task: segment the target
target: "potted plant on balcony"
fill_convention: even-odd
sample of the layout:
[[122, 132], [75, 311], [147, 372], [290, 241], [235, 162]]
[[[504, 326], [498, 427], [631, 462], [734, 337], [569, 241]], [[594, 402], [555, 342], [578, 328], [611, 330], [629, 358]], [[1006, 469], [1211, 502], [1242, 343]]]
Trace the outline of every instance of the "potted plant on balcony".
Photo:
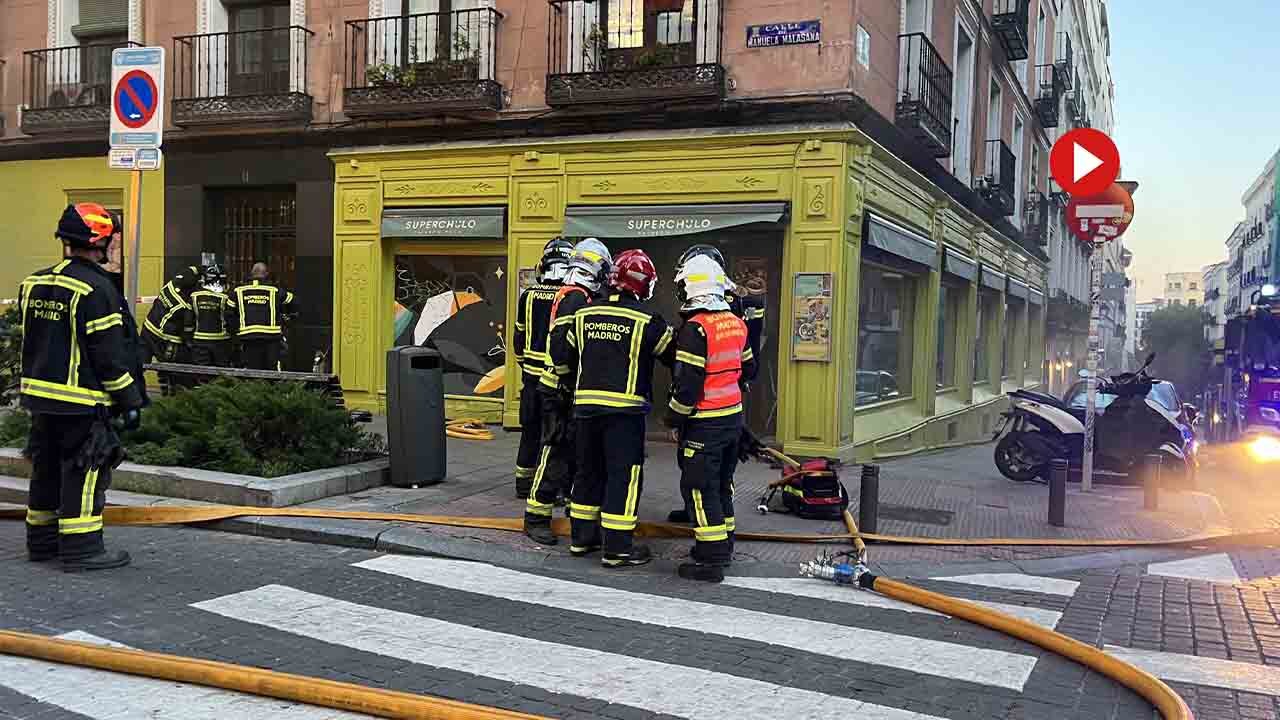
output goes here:
[[460, 81], [479, 79], [480, 52], [478, 48], [473, 48], [470, 37], [465, 33], [455, 31], [451, 43], [447, 36], [442, 36], [438, 41], [434, 58], [423, 62], [413, 62], [411, 68], [414, 74], [413, 82], [417, 84], [439, 84]]

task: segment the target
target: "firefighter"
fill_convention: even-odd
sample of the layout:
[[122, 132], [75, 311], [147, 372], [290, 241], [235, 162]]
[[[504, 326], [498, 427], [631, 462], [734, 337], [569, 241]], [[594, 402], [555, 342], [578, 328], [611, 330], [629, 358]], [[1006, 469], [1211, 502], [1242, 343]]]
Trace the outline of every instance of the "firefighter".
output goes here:
[[280, 361], [283, 337], [283, 316], [294, 314], [296, 309], [294, 293], [270, 283], [270, 273], [265, 263], [256, 263], [251, 270], [251, 281], [234, 289], [234, 305], [236, 312], [237, 337], [240, 343], [241, 363], [245, 368], [263, 370], [281, 370]]
[[538, 456], [541, 445], [541, 414], [540, 395], [537, 389], [548, 361], [547, 344], [550, 329], [551, 307], [568, 271], [568, 262], [574, 246], [559, 236], [545, 245], [539, 267], [538, 284], [525, 290], [518, 301], [514, 337], [515, 358], [521, 369], [522, 383], [520, 398], [520, 414], [521, 436], [515, 471], [517, 498], [528, 499], [538, 464]]
[[[745, 399], [750, 393], [751, 384], [757, 379], [762, 358], [761, 349], [765, 327], [766, 303], [763, 295], [750, 293], [745, 287], [737, 286], [729, 279], [725, 297], [731, 312], [744, 321], [748, 331], [749, 356], [754, 362], [744, 368], [741, 383]], [[722, 268], [728, 267], [720, 250], [713, 245], [699, 244], [690, 247], [681, 255], [676, 265], [675, 274], [679, 275], [687, 262], [692, 258], [701, 256], [709, 258]], [[668, 514], [668, 521], [675, 523], [692, 523], [693, 519], [690, 506], [673, 511]], [[678, 457], [678, 463], [682, 463], [684, 458]]]
[[754, 371], [746, 323], [731, 311], [726, 295], [730, 285], [722, 267], [708, 256], [697, 256], [686, 262], [676, 280], [685, 321], [676, 340], [672, 387], [666, 421], [675, 432], [681, 464], [681, 493], [696, 525], [692, 561], [678, 566], [682, 578], [714, 582], [723, 580], [723, 567], [731, 563], [735, 525], [733, 482], [743, 421], [741, 377]]
[[22, 405], [32, 413], [32, 428], [26, 454], [33, 461], [29, 506], [26, 519], [28, 558], [37, 562], [59, 559], [67, 572], [116, 568], [129, 564], [130, 555], [123, 551], [108, 552], [104, 546], [102, 513], [112, 470], [123, 460], [123, 449], [110, 421], [114, 415], [129, 429], [138, 427], [143, 399], [137, 379], [135, 347], [125, 333], [129, 310], [103, 267], [114, 227], [107, 210], [97, 203], [80, 203], [67, 206], [54, 233], [66, 247], [66, 259], [25, 279], [18, 294], [24, 329], [20, 391]]
[[201, 266], [193, 265], [185, 268], [164, 285], [151, 307], [143, 324], [143, 340], [149, 356], [161, 362], [185, 362], [187, 358], [185, 352], [184, 337], [189, 331], [191, 307], [190, 294], [197, 289], [204, 270]]
[[602, 566], [616, 568], [643, 565], [651, 560], [650, 548], [633, 543], [638, 506], [642, 491], [647, 417], [652, 405], [652, 378], [655, 362], [663, 357], [673, 340], [673, 330], [662, 317], [644, 307], [651, 298], [658, 275], [649, 255], [637, 249], [619, 254], [608, 282], [612, 291], [601, 300], [577, 311], [563, 346], [553, 347], [556, 369], [567, 382], [577, 377], [573, 399], [578, 447], [577, 472], [572, 489], [571, 518], [573, 555], [584, 555], [603, 546]]
[[550, 545], [558, 543], [550, 526], [556, 501], [560, 496], [568, 495], [576, 473], [576, 435], [571, 416], [573, 386], [571, 382], [562, 382], [563, 375], [557, 373], [554, 357], [567, 355], [567, 338], [576, 312], [590, 303], [602, 290], [612, 265], [612, 259], [606, 246], [596, 238], [586, 238], [575, 245], [569, 261], [564, 284], [557, 292], [550, 310], [550, 329], [547, 348], [547, 360], [538, 388], [542, 413], [542, 448], [532, 487], [526, 503], [525, 532], [538, 543]]
[[226, 274], [216, 263], [204, 270], [202, 287], [191, 294], [191, 301], [194, 328], [191, 335], [192, 361], [197, 365], [227, 367], [231, 364], [232, 354], [231, 340], [235, 327], [236, 315], [235, 306], [225, 292]]

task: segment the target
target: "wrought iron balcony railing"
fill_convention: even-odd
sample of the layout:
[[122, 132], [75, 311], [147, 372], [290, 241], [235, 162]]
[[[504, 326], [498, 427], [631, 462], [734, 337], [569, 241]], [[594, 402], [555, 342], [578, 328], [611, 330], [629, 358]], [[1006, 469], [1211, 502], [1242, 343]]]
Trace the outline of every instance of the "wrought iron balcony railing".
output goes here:
[[1024, 210], [1024, 218], [1023, 235], [1027, 241], [1041, 247], [1048, 245], [1048, 233], [1050, 210], [1049, 200], [1044, 194], [1037, 190], [1033, 190], [1028, 193]]
[[721, 62], [723, 0], [549, 0], [547, 103], [554, 107], [588, 104], [635, 103], [677, 99], [718, 99], [725, 95], [726, 74]]
[[293, 26], [255, 30], [180, 36], [174, 38], [174, 61], [173, 122], [180, 125], [236, 124], [250, 122], [308, 122], [312, 116], [312, 98], [307, 90], [309, 40], [315, 34], [303, 27]]
[[1029, 8], [1030, 0], [995, 0], [992, 15], [992, 26], [1006, 55], [1007, 59], [1011, 61], [1026, 60], [1029, 55]]
[[117, 42], [33, 50], [23, 53], [23, 102], [25, 106], [21, 121], [21, 131], [30, 134], [60, 132], [106, 130], [111, 102], [111, 56], [115, 49], [137, 45], [130, 42]]
[[1035, 111], [1042, 127], [1049, 128], [1057, 127], [1059, 123], [1060, 103], [1063, 91], [1058, 71], [1055, 65], [1047, 64], [1036, 66], [1037, 90], [1035, 102]]
[[1064, 89], [1070, 89], [1074, 87], [1074, 76], [1075, 69], [1073, 49], [1070, 35], [1065, 32], [1058, 32], [1056, 42], [1054, 60], [1054, 64], [1058, 72], [1060, 81]]
[[443, 12], [346, 21], [346, 85], [344, 89], [344, 111], [350, 117], [392, 117], [440, 115], [459, 111], [500, 110], [503, 103], [503, 88], [496, 78], [497, 39], [499, 23], [503, 15], [490, 7]]
[[895, 117], [897, 126], [926, 148], [935, 157], [946, 157], [951, 154], [952, 140], [952, 99], [953, 73], [924, 33], [900, 35], [899, 94]]
[[1060, 209], [1065, 209], [1069, 201], [1069, 196], [1058, 184], [1051, 175], [1049, 179], [1049, 186], [1050, 190], [1049, 197], [1052, 205]]
[[1016, 170], [1016, 156], [1003, 141], [998, 139], [986, 141], [986, 175], [979, 177], [976, 185], [977, 189], [987, 202], [1000, 211], [1005, 216], [1013, 215], [1016, 209], [1016, 198], [1014, 193]]

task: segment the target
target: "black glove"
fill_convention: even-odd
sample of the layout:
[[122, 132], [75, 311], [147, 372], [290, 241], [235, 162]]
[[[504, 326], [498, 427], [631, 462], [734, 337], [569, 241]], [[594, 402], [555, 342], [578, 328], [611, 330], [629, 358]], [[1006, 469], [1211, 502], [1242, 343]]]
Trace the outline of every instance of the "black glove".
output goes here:
[[142, 413], [140, 408], [134, 408], [126, 411], [120, 416], [121, 428], [127, 431], [136, 430], [141, 426], [141, 417]]
[[744, 463], [756, 457], [758, 457], [763, 448], [762, 444], [747, 427], [743, 426], [738, 442], [738, 454], [740, 462]]

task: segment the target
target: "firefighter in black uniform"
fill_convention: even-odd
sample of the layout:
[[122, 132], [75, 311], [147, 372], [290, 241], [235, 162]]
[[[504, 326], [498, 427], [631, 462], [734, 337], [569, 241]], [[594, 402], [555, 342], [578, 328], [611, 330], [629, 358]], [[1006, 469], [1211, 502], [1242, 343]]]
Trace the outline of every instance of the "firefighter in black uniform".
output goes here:
[[[746, 288], [737, 286], [730, 280], [725, 298], [732, 313], [744, 321], [748, 331], [748, 345], [752, 362], [749, 367], [744, 367], [741, 381], [745, 402], [750, 394], [750, 388], [757, 378], [763, 359], [761, 353], [765, 328], [766, 306], [765, 297], [761, 294], [752, 294]], [[709, 258], [722, 268], [728, 267], [720, 250], [713, 245], [700, 244], [689, 247], [677, 261], [675, 272], [678, 277], [687, 262], [692, 258], [701, 256]], [[668, 516], [668, 521], [678, 523], [693, 523], [691, 508], [687, 507], [672, 511]]]
[[605, 245], [596, 238], [586, 238], [573, 247], [564, 284], [557, 292], [550, 311], [550, 330], [547, 346], [547, 361], [538, 388], [542, 418], [542, 447], [531, 490], [526, 502], [525, 531], [534, 541], [549, 545], [558, 543], [550, 526], [557, 497], [568, 495], [576, 473], [576, 427], [571, 418], [573, 381], [564, 382], [555, 365], [556, 347], [560, 347], [559, 356], [565, 356], [567, 339], [576, 312], [590, 303], [603, 288], [611, 267], [611, 257]]
[[232, 357], [232, 336], [235, 330], [236, 308], [225, 291], [226, 274], [218, 265], [213, 265], [205, 270], [202, 287], [191, 294], [191, 302], [194, 328], [191, 335], [192, 361], [197, 365], [224, 367], [230, 366]]
[[295, 313], [295, 294], [268, 282], [270, 274], [266, 264], [258, 263], [252, 267], [250, 283], [234, 288], [237, 334], [240, 345], [241, 363], [245, 368], [263, 370], [280, 370], [280, 359], [283, 337], [283, 317]]
[[650, 549], [632, 542], [642, 490], [647, 416], [652, 404], [652, 376], [656, 361], [663, 358], [673, 340], [673, 331], [663, 318], [643, 306], [651, 297], [658, 275], [650, 258], [641, 250], [628, 250], [617, 257], [609, 283], [614, 290], [605, 298], [577, 311], [563, 347], [553, 346], [553, 360], [566, 383], [576, 377], [574, 416], [577, 426], [578, 458], [571, 503], [572, 555], [582, 555], [604, 546], [603, 565], [610, 569], [649, 563]]
[[525, 290], [518, 301], [514, 336], [515, 359], [521, 370], [522, 386], [520, 397], [520, 414], [521, 436], [515, 471], [517, 498], [527, 499], [533, 483], [541, 447], [541, 415], [540, 394], [537, 389], [548, 361], [547, 344], [550, 330], [551, 308], [566, 276], [573, 245], [558, 236], [545, 245], [539, 268], [538, 284]]
[[188, 359], [185, 354], [184, 338], [189, 330], [191, 309], [190, 294], [197, 289], [204, 272], [204, 267], [192, 265], [186, 268], [165, 284], [153, 303], [144, 322], [143, 331], [143, 340], [150, 357], [162, 362], [184, 362]]
[[723, 269], [708, 256], [697, 256], [685, 264], [677, 280], [685, 321], [676, 340], [672, 388], [666, 423], [676, 431], [681, 469], [681, 492], [695, 522], [695, 543], [690, 562], [679, 566], [680, 577], [715, 582], [723, 580], [723, 567], [732, 561], [734, 525], [733, 482], [743, 421], [741, 376], [752, 372], [747, 328], [744, 321], [733, 313], [725, 296], [729, 283]]
[[67, 206], [55, 233], [68, 249], [68, 258], [25, 279], [18, 294], [24, 329], [20, 390], [22, 405], [32, 413], [32, 429], [26, 453], [32, 460], [33, 470], [26, 521], [28, 556], [31, 561], [61, 560], [64, 571], [83, 571], [127, 566], [130, 556], [124, 551], [105, 551], [102, 513], [112, 470], [123, 458], [123, 450], [110, 421], [113, 415], [122, 419], [126, 428], [138, 426], [143, 398], [136, 377], [136, 348], [125, 335], [127, 306], [102, 266], [114, 228], [107, 210], [95, 202]]

